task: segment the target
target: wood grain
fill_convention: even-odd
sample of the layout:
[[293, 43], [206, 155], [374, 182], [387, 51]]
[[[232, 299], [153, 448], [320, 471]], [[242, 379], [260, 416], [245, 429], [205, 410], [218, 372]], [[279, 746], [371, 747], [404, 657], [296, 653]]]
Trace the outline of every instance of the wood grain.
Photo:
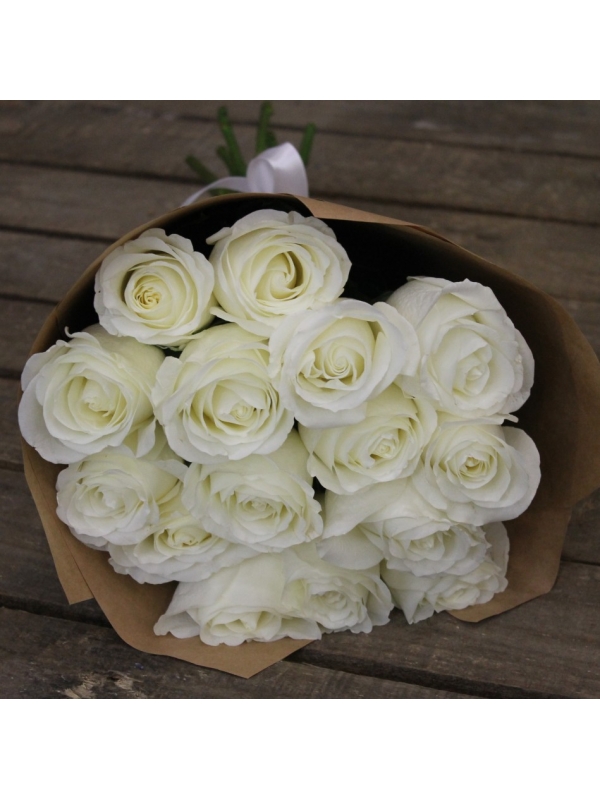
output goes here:
[[80, 699], [103, 698], [126, 699], [161, 698], [313, 698], [323, 697], [355, 699], [364, 698], [418, 698], [459, 699], [460, 694], [381, 679], [375, 679], [298, 663], [279, 662], [253, 678], [247, 680], [166, 657], [150, 656], [134, 650], [121, 642], [111, 629], [34, 615], [20, 611], [0, 609], [0, 698], [65, 698]]
[[516, 697], [530, 693], [549, 696], [600, 697], [600, 567], [570, 563], [562, 565], [558, 580], [552, 592], [502, 615], [474, 624], [460, 622], [448, 615], [440, 614], [413, 626], [407, 624], [401, 614], [394, 613], [389, 624], [375, 629], [367, 636], [338, 634], [310, 644], [296, 655], [305, 662], [401, 680], [427, 682], [427, 675], [437, 675], [436, 685], [451, 689], [461, 686], [463, 692], [467, 686], [481, 695]]
[[[526, 156], [508, 150], [471, 148], [458, 145], [439, 146], [433, 143], [321, 133], [310, 164], [309, 180], [313, 196], [337, 196], [498, 213], [544, 219], [600, 224], [600, 161], [564, 155], [530, 153]], [[193, 152], [219, 174], [224, 174], [214, 152], [221, 138], [216, 124], [176, 117], [150, 116], [138, 120], [123, 109], [98, 109], [84, 105], [34, 106], [18, 133], [0, 133], [0, 158], [16, 163], [61, 166], [70, 168], [193, 181], [193, 174], [184, 162], [185, 156]], [[238, 139], [248, 159], [253, 154], [255, 130], [253, 126], [241, 125]], [[299, 146], [300, 133], [293, 131], [287, 139]]]
[[18, 377], [21, 372], [29, 353], [34, 339], [54, 305], [51, 303], [23, 301], [19, 299], [6, 299], [0, 296], [0, 376]]
[[[292, 101], [278, 100], [273, 103], [274, 112], [272, 122], [277, 131], [301, 130], [311, 121], [317, 125], [318, 133], [327, 132], [347, 136], [364, 136], [463, 145], [470, 147], [510, 149], [519, 152], [538, 152], [561, 153], [590, 157], [599, 156], [600, 104], [596, 101], [500, 101]], [[65, 101], [60, 104], [62, 108], [90, 106], [107, 111], [124, 111], [132, 121], [128, 127], [141, 124], [152, 117], [161, 117], [165, 123], [180, 118], [216, 123], [218, 108], [225, 103], [233, 122], [256, 125], [261, 101], [245, 101], [93, 100], [81, 102]], [[4, 107], [1, 129], [19, 135], [25, 128], [23, 110], [27, 108], [30, 116], [36, 113], [36, 106], [57, 107], [57, 102], [25, 102]]]
[[102, 252], [111, 240], [107, 238], [106, 243], [82, 241], [68, 238], [5, 230], [0, 230], [0, 251], [2, 255], [0, 266], [0, 295], [10, 295], [28, 299], [36, 299], [56, 303], [62, 298], [88, 265]]

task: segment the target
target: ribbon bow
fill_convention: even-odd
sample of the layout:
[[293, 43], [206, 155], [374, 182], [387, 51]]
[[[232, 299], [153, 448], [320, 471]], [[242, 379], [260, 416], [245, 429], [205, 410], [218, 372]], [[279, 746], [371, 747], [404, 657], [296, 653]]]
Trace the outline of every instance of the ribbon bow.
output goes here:
[[186, 199], [182, 205], [186, 206], [194, 202], [205, 193], [215, 188], [225, 188], [243, 192], [274, 193], [289, 193], [308, 197], [308, 179], [302, 158], [294, 146], [287, 142], [265, 150], [250, 161], [247, 168], [247, 173], [245, 177], [233, 176], [222, 178], [206, 186]]

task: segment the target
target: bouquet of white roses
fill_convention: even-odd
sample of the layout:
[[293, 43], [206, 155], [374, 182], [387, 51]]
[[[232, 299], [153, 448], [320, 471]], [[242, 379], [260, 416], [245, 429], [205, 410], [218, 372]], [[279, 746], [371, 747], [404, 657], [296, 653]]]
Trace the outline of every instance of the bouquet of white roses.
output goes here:
[[[89, 300], [67, 298], [68, 335], [31, 357], [23, 374], [20, 424], [25, 439], [47, 463], [68, 465], [57, 474], [57, 515], [77, 539], [60, 534], [82, 577], [110, 616], [127, 617], [123, 637], [153, 652], [174, 652], [168, 643], [148, 646], [150, 622], [157, 641], [197, 638], [173, 653], [199, 662], [239, 671], [226, 657], [206, 660], [206, 645], [319, 639], [323, 632], [366, 632], [386, 622], [394, 604], [410, 623], [439, 611], [516, 604], [508, 589], [506, 527], [530, 506], [540, 482], [540, 459], [533, 440], [513, 416], [531, 396], [535, 361], [524, 338], [486, 281], [473, 281], [473, 266], [454, 249], [445, 260], [437, 251], [448, 245], [434, 236], [387, 225], [324, 222], [292, 198], [243, 195], [212, 200], [165, 217], [160, 224], [132, 234], [106, 254], [87, 279], [95, 281], [94, 314]], [[146, 633], [132, 636], [136, 616], [121, 606], [126, 594], [145, 607]], [[57, 523], [46, 525], [57, 556]], [[296, 648], [272, 650], [265, 665]], [[172, 580], [179, 583], [166, 609]]]

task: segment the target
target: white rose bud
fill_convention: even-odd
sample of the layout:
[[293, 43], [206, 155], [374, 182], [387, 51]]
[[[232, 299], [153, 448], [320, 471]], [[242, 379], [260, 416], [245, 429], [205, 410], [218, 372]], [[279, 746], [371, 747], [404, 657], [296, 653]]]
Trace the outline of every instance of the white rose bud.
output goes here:
[[116, 572], [129, 575], [140, 583], [159, 584], [175, 580], [189, 582], [201, 581], [221, 569], [238, 564], [243, 560], [254, 556], [255, 552], [248, 548], [233, 544], [210, 533], [179, 504], [175, 510], [161, 518], [160, 529], [134, 544], [125, 545], [109, 544], [107, 549], [111, 557], [110, 562]]
[[526, 433], [513, 427], [497, 425], [485, 420], [461, 421], [454, 418], [441, 418], [441, 424], [424, 452], [422, 464], [412, 476], [415, 487], [431, 506], [441, 511], [451, 519], [476, 525], [516, 518], [528, 508], [537, 490], [541, 478], [539, 453], [534, 443]]
[[367, 403], [365, 420], [355, 424], [325, 429], [308, 428], [299, 425], [299, 433], [309, 453], [308, 470], [327, 489], [340, 494], [352, 494], [372, 484], [410, 476], [416, 468], [423, 450], [437, 426], [437, 415], [427, 400], [411, 399], [397, 386], [392, 385], [375, 398]]
[[[436, 278], [414, 278], [396, 291], [387, 301], [412, 323], [417, 332], [422, 356], [418, 376], [422, 390], [442, 409], [454, 415], [473, 418], [498, 414], [507, 415], [521, 407], [529, 396], [533, 381], [534, 363], [529, 347], [489, 288], [467, 280], [456, 283]], [[418, 382], [401, 380], [410, 392], [418, 393]]]
[[306, 427], [323, 428], [357, 423], [366, 418], [366, 402], [386, 389], [400, 373], [413, 374], [418, 362], [418, 343], [412, 326], [385, 302], [372, 305], [356, 300], [349, 299], [337, 301], [322, 309], [303, 312], [285, 319], [270, 338], [271, 359], [269, 371], [286, 407], [290, 408], [299, 422]]
[[163, 635], [169, 633], [179, 638], [198, 636], [207, 645], [227, 644], [236, 646], [246, 641], [270, 642], [287, 636], [296, 639], [320, 639], [322, 634], [315, 620], [302, 619], [284, 598], [286, 583], [283, 554], [269, 553], [246, 560], [236, 566], [223, 569], [199, 583], [180, 583], [165, 614], [160, 617], [154, 628], [155, 635]]
[[282, 445], [293, 425], [293, 413], [284, 407], [267, 371], [269, 356], [266, 340], [233, 324], [224, 324], [205, 330], [182, 351], [180, 358], [167, 357], [157, 375], [152, 397], [157, 416], [163, 425], [171, 447], [186, 460], [199, 463], [216, 463], [243, 458], [254, 453], [270, 453]]
[[359, 570], [345, 569], [321, 560], [314, 544], [294, 548], [285, 552], [286, 577], [290, 602], [299, 609], [302, 616], [317, 621], [324, 632], [345, 631], [370, 633], [374, 625], [382, 625], [388, 622], [393, 605], [389, 591], [381, 579], [377, 568]]
[[322, 221], [311, 217], [305, 218], [295, 212], [288, 213], [272, 210], [258, 210], [237, 221], [231, 228], [224, 228], [206, 241], [215, 245], [209, 259], [215, 270], [215, 295], [223, 309], [213, 309], [214, 313], [223, 319], [237, 323], [245, 329], [268, 337], [284, 316], [328, 304], [340, 296], [348, 277], [350, 262], [344, 248], [337, 242], [334, 232]]
[[396, 606], [402, 609], [409, 623], [419, 622], [438, 612], [446, 610], [459, 610], [474, 605], [488, 602], [497, 593], [504, 591], [507, 587], [506, 572], [508, 560], [509, 542], [505, 527], [499, 522], [486, 526], [486, 536], [490, 546], [485, 558], [475, 569], [464, 575], [439, 574], [428, 576], [417, 576], [409, 572], [401, 572], [387, 568], [382, 568], [382, 577], [390, 589]]
[[70, 529], [75, 536], [89, 546], [104, 550], [109, 543], [126, 545], [139, 542], [151, 533], [161, 529], [163, 515], [170, 513], [177, 503], [182, 487], [181, 480], [187, 470], [174, 454], [163, 451], [164, 460], [154, 461], [147, 458], [137, 458], [125, 448], [109, 448], [71, 465], [59, 473], [57, 480], [57, 515]]
[[167, 235], [163, 229], [152, 229], [143, 233], [138, 239], [128, 242], [112, 251], [104, 260], [96, 276], [95, 308], [101, 325], [111, 334], [119, 336], [131, 336], [143, 343], [180, 349], [201, 329], [209, 325], [213, 318], [209, 310], [213, 303], [214, 272], [208, 261], [201, 253], [194, 251], [191, 241], [176, 234]]
[[156, 422], [150, 400], [150, 391], [164, 356], [159, 349], [141, 344], [134, 339], [110, 336], [100, 325], [94, 325], [79, 333], [75, 333], [68, 342], [60, 340], [46, 352], [34, 355], [28, 361], [22, 375], [23, 396], [19, 408], [19, 423], [23, 437], [45, 460], [55, 463], [71, 463], [111, 446], [118, 446], [124, 443], [139, 457], [148, 453], [154, 447]]
[[297, 433], [293, 430], [282, 447], [268, 456], [253, 455], [241, 460], [215, 465], [191, 465], [186, 475], [184, 483], [183, 502], [190, 512], [199, 519], [207, 530], [231, 542], [249, 546], [258, 552], [276, 551], [314, 539], [321, 534], [323, 528], [319, 503], [315, 500], [310, 477], [306, 468], [307, 453]]

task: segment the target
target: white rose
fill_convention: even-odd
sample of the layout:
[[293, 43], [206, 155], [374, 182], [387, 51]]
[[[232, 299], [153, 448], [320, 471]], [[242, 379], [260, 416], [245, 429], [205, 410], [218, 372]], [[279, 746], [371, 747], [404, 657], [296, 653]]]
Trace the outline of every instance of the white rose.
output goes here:
[[233, 544], [206, 531], [198, 520], [189, 515], [179, 503], [175, 511], [161, 518], [160, 529], [134, 544], [125, 545], [109, 544], [107, 549], [111, 557], [110, 562], [116, 572], [129, 575], [140, 583], [158, 584], [175, 580], [189, 582], [200, 581], [221, 569], [235, 565], [256, 554], [251, 549]]
[[287, 588], [290, 605], [299, 608], [302, 617], [316, 620], [324, 632], [344, 631], [349, 630], [354, 633], [369, 633], [375, 625], [382, 625], [388, 622], [393, 605], [389, 591], [381, 579], [378, 568], [358, 570], [345, 569], [321, 560], [313, 543], [294, 548], [285, 552], [285, 561]]
[[[436, 278], [415, 278], [397, 290], [387, 301], [412, 323], [417, 332], [422, 356], [418, 376], [422, 389], [445, 411], [462, 417], [478, 417], [499, 414], [506, 415], [520, 408], [529, 396], [533, 381], [534, 363], [529, 347], [489, 288], [467, 280], [456, 283]], [[415, 381], [402, 381], [409, 391], [418, 392]]]
[[453, 520], [479, 525], [489, 522], [513, 519], [525, 511], [532, 501], [540, 481], [540, 459], [536, 446], [526, 433], [513, 427], [497, 425], [485, 420], [462, 421], [451, 418], [440, 418], [441, 424], [424, 452], [422, 464], [412, 476], [415, 487], [430, 504]]
[[[363, 523], [362, 530], [371, 542], [379, 544], [390, 569], [413, 572], [417, 576], [438, 574], [443, 572], [454, 575], [463, 575], [471, 571], [482, 562], [488, 549], [485, 534], [485, 528], [446, 520], [414, 520], [404, 517], [399, 517], [377, 523]], [[412, 522], [417, 522], [416, 526], [410, 527]]]
[[310, 477], [306, 468], [307, 453], [297, 433], [293, 430], [281, 448], [268, 456], [253, 455], [241, 460], [215, 465], [190, 465], [184, 481], [183, 503], [193, 515], [197, 517], [208, 531], [231, 542], [249, 546], [259, 552], [276, 551], [311, 540], [320, 535], [323, 527], [319, 503], [315, 500]]
[[167, 235], [162, 229], [152, 229], [143, 233], [138, 239], [128, 242], [112, 251], [104, 260], [96, 276], [95, 284], [96, 292], [94, 304], [101, 324], [109, 333], [119, 336], [130, 336], [144, 343], [178, 349], [184, 346], [201, 329], [209, 325], [213, 318], [209, 310], [213, 303], [214, 272], [208, 261], [201, 253], [194, 251], [191, 241], [176, 234]]
[[379, 567], [384, 558], [383, 548], [380, 541], [376, 540], [372, 542], [362, 525], [358, 524], [346, 534], [321, 539], [316, 542], [318, 554], [326, 562], [351, 570], [367, 570], [373, 567]]
[[283, 554], [269, 553], [242, 562], [236, 566], [223, 569], [199, 583], [180, 583], [166, 613], [160, 617], [153, 630], [158, 636], [170, 633], [179, 638], [198, 636], [207, 645], [238, 645], [246, 641], [275, 641], [286, 636], [296, 639], [319, 639], [321, 635], [317, 622], [307, 619], [301, 619], [284, 598], [286, 579]]
[[75, 335], [67, 342], [60, 340], [46, 352], [34, 355], [27, 362], [22, 377], [23, 396], [19, 408], [19, 423], [23, 437], [46, 461], [68, 464], [110, 446], [118, 446], [124, 443], [138, 456], [146, 454], [154, 446], [156, 422], [149, 396], [158, 369], [164, 358], [162, 350], [139, 343], [133, 339], [110, 336], [100, 325], [94, 325]]
[[166, 460], [154, 461], [144, 458], [137, 458], [125, 448], [109, 448], [71, 465], [59, 473], [57, 480], [57, 515], [70, 529], [75, 536], [89, 546], [103, 549], [110, 543], [125, 545], [139, 542], [151, 533], [160, 529], [163, 517], [172, 511], [179, 497], [186, 468], [174, 455], [163, 452]]
[[354, 493], [372, 484], [409, 476], [415, 470], [423, 450], [437, 426], [437, 415], [428, 401], [409, 398], [399, 387], [392, 385], [366, 404], [366, 419], [355, 424], [325, 429], [299, 427], [299, 433], [309, 453], [308, 470], [327, 489], [340, 494]]
[[366, 415], [366, 403], [387, 388], [400, 373], [412, 374], [418, 361], [418, 343], [412, 326], [385, 302], [372, 305], [356, 300], [348, 299], [337, 301], [322, 309], [302, 312], [283, 320], [270, 339], [271, 360], [269, 371], [286, 407], [290, 408], [299, 422], [307, 427], [321, 428], [352, 424], [362, 421]]
[[414, 518], [428, 518], [429, 512], [439, 517], [439, 512], [431, 508], [414, 489], [410, 479], [400, 479], [392, 481], [373, 484], [361, 491], [350, 495], [341, 495], [326, 490], [323, 500], [324, 531], [323, 538], [343, 536], [362, 523], [404, 515]]
[[219, 325], [202, 332], [197, 339], [186, 347], [179, 358], [167, 357], [157, 375], [152, 397], [157, 417], [164, 426], [171, 448], [186, 460], [201, 463], [216, 463], [243, 458], [254, 453], [266, 454], [278, 448], [286, 438], [293, 424], [293, 414], [285, 408], [268, 374], [268, 347], [264, 339], [233, 324]]
[[442, 520], [402, 516], [375, 523], [364, 522], [346, 534], [321, 540], [318, 544], [319, 553], [324, 560], [351, 569], [364, 569], [378, 564], [385, 560], [390, 569], [410, 572], [418, 576], [444, 573], [460, 575], [470, 572], [484, 559], [488, 546], [485, 536], [485, 528]]
[[490, 547], [484, 560], [472, 571], [461, 576], [445, 574], [426, 576], [417, 576], [409, 572], [402, 572], [382, 567], [382, 577], [390, 589], [396, 606], [402, 609], [409, 623], [418, 622], [444, 610], [460, 610], [472, 605], [488, 602], [497, 593], [504, 591], [508, 584], [505, 576], [508, 562], [509, 541], [504, 526], [500, 523], [494, 523], [486, 527], [486, 534]]
[[324, 540], [318, 544], [320, 554], [324, 559], [346, 567], [358, 569], [377, 564], [385, 559], [389, 568], [411, 572], [416, 575], [428, 575], [444, 572], [463, 575], [475, 568], [484, 558], [488, 548], [483, 528], [453, 521], [427, 503], [409, 480], [400, 480], [373, 488], [349, 498], [327, 493], [325, 499], [325, 523]]
[[250, 214], [207, 239], [207, 243], [215, 245], [209, 259], [215, 270], [215, 294], [223, 309], [213, 309], [214, 313], [223, 319], [237, 323], [248, 330], [268, 337], [283, 317], [310, 308], [318, 308], [331, 302], [341, 295], [349, 273], [350, 262], [344, 248], [337, 242], [334, 232], [322, 221], [311, 217], [305, 218], [295, 212], [288, 213], [272, 210], [260, 210]]

